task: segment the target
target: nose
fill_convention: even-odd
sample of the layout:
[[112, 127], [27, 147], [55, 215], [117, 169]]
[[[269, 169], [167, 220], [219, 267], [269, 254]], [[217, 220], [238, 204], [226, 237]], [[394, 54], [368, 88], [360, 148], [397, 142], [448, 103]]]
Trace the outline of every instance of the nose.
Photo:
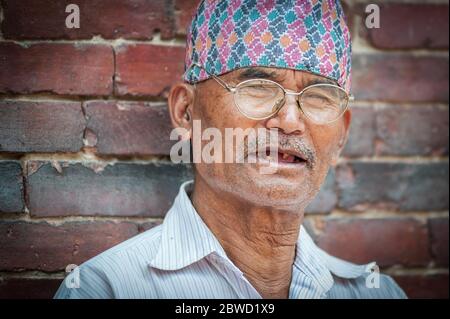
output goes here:
[[266, 125], [267, 129], [275, 128], [281, 130], [285, 134], [296, 134], [300, 135], [304, 134], [306, 128], [304, 119], [304, 115], [299, 108], [297, 100], [297, 96], [293, 95], [286, 95], [285, 101], [284, 103], [276, 114], [267, 120]]

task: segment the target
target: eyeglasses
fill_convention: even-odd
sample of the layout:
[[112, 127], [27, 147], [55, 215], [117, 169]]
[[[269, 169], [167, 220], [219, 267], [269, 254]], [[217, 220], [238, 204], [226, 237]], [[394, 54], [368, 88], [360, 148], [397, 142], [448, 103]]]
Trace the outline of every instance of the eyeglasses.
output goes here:
[[231, 86], [218, 77], [210, 73], [201, 65], [197, 63], [193, 63], [191, 67], [196, 66], [202, 69], [224, 88], [233, 94], [234, 102], [238, 110], [246, 117], [255, 120], [261, 120], [269, 118], [276, 114], [285, 104], [287, 94], [296, 96], [296, 101], [298, 106], [304, 115], [309, 119], [318, 124], [329, 124], [339, 119], [344, 114], [347, 109], [349, 104], [354, 98], [339, 86], [331, 84], [314, 84], [309, 86], [298, 92], [288, 90], [276, 82], [265, 79], [251, 79], [241, 82], [235, 86]]

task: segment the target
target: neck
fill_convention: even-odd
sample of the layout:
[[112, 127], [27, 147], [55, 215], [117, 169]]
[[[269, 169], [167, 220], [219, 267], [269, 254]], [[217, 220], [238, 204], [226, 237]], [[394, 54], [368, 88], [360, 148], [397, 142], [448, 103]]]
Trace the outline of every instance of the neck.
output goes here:
[[218, 193], [200, 178], [197, 177], [192, 195], [192, 202], [197, 211], [207, 225], [218, 239], [230, 259], [245, 275], [249, 281], [264, 298], [288, 298], [292, 273], [292, 267], [295, 257], [296, 246], [303, 213], [280, 210], [270, 207], [258, 207], [230, 194]]

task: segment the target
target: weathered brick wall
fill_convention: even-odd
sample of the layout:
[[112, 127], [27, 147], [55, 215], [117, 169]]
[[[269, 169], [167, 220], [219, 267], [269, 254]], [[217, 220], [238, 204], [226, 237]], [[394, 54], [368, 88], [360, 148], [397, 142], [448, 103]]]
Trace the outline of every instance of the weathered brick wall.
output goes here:
[[[197, 0], [122, 0], [0, 0], [0, 297], [51, 297], [62, 279], [66, 265], [77, 264], [126, 239], [160, 223], [181, 182], [193, 175], [189, 168], [172, 164], [168, 158], [170, 125], [166, 105], [166, 98], [170, 85], [183, 73], [184, 31]], [[338, 256], [357, 262], [377, 261], [384, 271], [394, 277], [411, 297], [448, 297], [448, 223], [449, 193], [448, 184], [449, 120], [448, 1], [381, 1], [381, 29], [367, 30], [363, 23], [366, 0], [345, 2], [354, 42], [354, 120], [348, 145], [337, 169], [331, 172], [318, 198], [309, 208], [306, 222], [320, 245]], [[68, 3], [77, 3], [81, 10], [81, 29], [64, 28], [65, 8]]]

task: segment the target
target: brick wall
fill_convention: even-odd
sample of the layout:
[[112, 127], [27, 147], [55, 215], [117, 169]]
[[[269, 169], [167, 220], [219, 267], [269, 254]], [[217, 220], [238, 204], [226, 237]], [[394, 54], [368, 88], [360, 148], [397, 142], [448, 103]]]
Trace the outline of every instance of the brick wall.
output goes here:
[[[182, 73], [184, 49], [184, 30], [197, 1], [135, 0], [131, 1], [89, 0], [0, 0], [0, 298], [23, 297], [47, 298], [52, 296], [63, 278], [66, 264], [79, 264], [110, 247], [160, 223], [172, 201], [180, 183], [192, 176], [191, 168], [172, 164], [168, 158], [170, 125], [166, 105], [166, 97], [170, 86]], [[361, 263], [376, 260], [384, 272], [393, 276], [411, 297], [448, 297], [448, 228], [449, 191], [448, 184], [449, 120], [448, 1], [381, 1], [381, 29], [367, 30], [363, 24], [366, 1], [345, 2], [354, 40], [354, 120], [345, 154], [336, 170], [331, 172], [319, 196], [309, 208], [306, 223], [319, 244], [337, 256]], [[76, 2], [81, 8], [81, 29], [64, 28], [65, 6]]]

